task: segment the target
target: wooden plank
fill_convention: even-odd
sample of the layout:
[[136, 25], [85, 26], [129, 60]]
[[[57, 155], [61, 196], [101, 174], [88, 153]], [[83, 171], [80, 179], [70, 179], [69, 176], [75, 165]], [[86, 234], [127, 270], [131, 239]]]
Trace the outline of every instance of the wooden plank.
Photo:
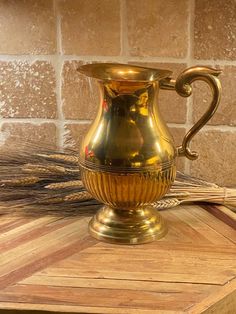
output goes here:
[[235, 277], [235, 273], [227, 270], [223, 273], [218, 274], [214, 271], [207, 273], [208, 269], [199, 273], [196, 271], [195, 273], [187, 272], [179, 273], [177, 268], [173, 273], [171, 272], [154, 270], [146, 271], [140, 274], [140, 268], [136, 271], [130, 271], [129, 269], [123, 270], [118, 270], [114, 271], [114, 268], [106, 269], [107, 265], [105, 265], [103, 270], [101, 266], [97, 269], [93, 267], [88, 267], [85, 270], [81, 264], [78, 268], [58, 268], [52, 267], [48, 269], [43, 270], [43, 273], [49, 276], [62, 276], [66, 277], [68, 276], [88, 278], [124, 279], [127, 280], [146, 280], [171, 282], [186, 283], [213, 284], [212, 285], [223, 284]]
[[[179, 243], [176, 239], [176, 242], [167, 242], [159, 241], [137, 246], [127, 246], [115, 245], [99, 242], [94, 246], [87, 249], [88, 253], [113, 254], [123, 255], [128, 252], [133, 252], [142, 256], [145, 254], [145, 256], [158, 256], [163, 254], [161, 250], [165, 250], [167, 254], [178, 254], [178, 256], [182, 256], [183, 258], [187, 255], [188, 256], [199, 256], [200, 255], [204, 257], [209, 255], [213, 258], [228, 258], [232, 259], [236, 258], [236, 253], [235, 246], [217, 246], [213, 244], [204, 245], [204, 243], [200, 245], [193, 245], [190, 243]], [[75, 255], [71, 258], [73, 258], [77, 255]]]
[[178, 234], [173, 241], [183, 242], [199, 244], [203, 243], [207, 244], [211, 244], [211, 242], [207, 239], [205, 235], [198, 231], [193, 229], [190, 225], [187, 224], [187, 219], [186, 215], [181, 206], [181, 214], [182, 218], [181, 220], [175, 212], [180, 210], [176, 207], [176, 211], [171, 210], [169, 211], [163, 212], [163, 216], [165, 219], [167, 223], [169, 229], [169, 233], [166, 235], [165, 240], [167, 242], [169, 242], [169, 234], [170, 232], [171, 234], [172, 229], [178, 230]]
[[70, 224], [43, 236], [28, 242], [18, 247], [1, 254], [0, 281], [0, 287], [3, 288], [20, 280], [34, 273], [34, 272], [42, 269], [54, 262], [71, 255], [90, 245], [97, 243], [97, 241], [91, 238], [86, 242], [87, 232], [87, 219], [77, 219], [75, 220], [71, 220], [71, 224]]
[[210, 213], [202, 208], [194, 206], [193, 205], [190, 209], [191, 213], [200, 219], [201, 221], [209, 226], [220, 234], [226, 237], [235, 244], [236, 244], [236, 230], [229, 226], [219, 219], [214, 216]]
[[130, 281], [126, 279], [117, 279], [91, 278], [72, 277], [54, 276], [49, 276], [38, 273], [38, 274], [20, 281], [19, 283], [25, 285], [29, 285], [29, 290], [31, 285], [52, 286], [63, 287], [71, 287], [90, 288], [113, 289], [119, 289], [147, 291], [153, 291], [161, 293], [171, 292], [174, 293], [184, 293], [187, 291], [193, 294], [198, 294], [205, 293], [216, 289], [221, 286], [216, 284], [214, 288], [211, 284], [202, 284], [182, 283], [162, 282], [155, 281], [151, 280], [147, 281], [143, 280], [134, 280]]
[[[26, 303], [26, 302], [22, 303], [8, 302], [0, 302], [0, 313], [5, 314], [14, 314], [19, 311], [22, 314], [22, 310], [27, 312], [23, 314], [28, 314], [28, 313], [28, 311], [32, 311], [29, 314], [49, 314], [52, 312], [59, 313], [81, 313], [86, 314], [84, 313], [99, 314], [150, 314], [154, 313], [161, 314], [180, 314], [184, 312], [180, 311], [176, 311], [149, 309], [144, 309], [138, 310], [140, 309], [126, 308], [121, 308], [98, 306], [97, 305], [93, 306], [75, 306], [69, 305], [67, 306], [63, 305], [39, 304]], [[7, 309], [13, 309], [13, 312], [8, 313]]]
[[200, 302], [200, 303], [193, 306], [192, 305], [190, 309], [186, 309], [187, 313], [192, 314], [197, 314], [201, 313], [208, 314], [235, 314], [236, 312], [236, 280], [234, 280], [229, 283], [224, 285], [222, 288], [217, 290], [216, 292], [212, 293]]
[[9, 236], [8, 232], [4, 234], [4, 239], [0, 240], [0, 248], [1, 254], [2, 254], [7, 251], [11, 250], [18, 247], [19, 245], [21, 246], [26, 243], [48, 234], [61, 228], [69, 224], [71, 224], [71, 220], [59, 219], [54, 217], [54, 220], [52, 217], [49, 221], [48, 217], [47, 220], [38, 222], [38, 219], [36, 224], [32, 224], [32, 228], [28, 226], [26, 230], [25, 228], [26, 226], [30, 224], [31, 223], [22, 226], [25, 227], [20, 230], [21, 231], [17, 230], [18, 231], [14, 233], [14, 229], [10, 231], [8, 231], [12, 233]]
[[130, 290], [125, 288], [121, 289], [91, 288], [69, 287], [30, 285], [17, 285], [6, 288], [0, 295], [0, 302], [21, 302], [42, 304], [40, 303], [83, 306], [95, 305], [118, 308], [128, 308], [162, 310], [181, 310], [181, 309], [199, 301], [203, 298], [204, 294], [203, 292], [198, 294], [187, 291], [183, 293], [169, 290], [170, 291], [162, 291]]
[[35, 229], [36, 226], [44, 225], [51, 222], [56, 220], [56, 218], [55, 217], [45, 216], [46, 217], [41, 217], [36, 219], [32, 219], [28, 221], [28, 222], [5, 232], [1, 234], [0, 235], [0, 245], [6, 241], [6, 240], [10, 240], [16, 237], [19, 237], [20, 235]]
[[[233, 269], [232, 275], [236, 274], [235, 258], [229, 259], [217, 259], [206, 256], [203, 258], [200, 256], [186, 256], [185, 260], [173, 251], [169, 254], [166, 250], [162, 250], [159, 254], [154, 255], [148, 254], [147, 256], [136, 254], [136, 251], [129, 253], [126, 251], [125, 255], [119, 254], [115, 255], [95, 253], [89, 253], [86, 251], [77, 255], [77, 254], [69, 259], [65, 259], [53, 265], [56, 268], [64, 268], [77, 269], [81, 267], [85, 269], [89, 267], [92, 271], [93, 266], [98, 271], [99, 269], [103, 270], [105, 266], [112, 271], [120, 270], [132, 272], [133, 271], [140, 271], [144, 273], [152, 271], [162, 272], [164, 271], [174, 273], [174, 270], [179, 270], [177, 271], [185, 274], [197, 272], [200, 274], [202, 272], [208, 272], [213, 273], [217, 271], [224, 270], [222, 271]], [[132, 260], [132, 265], [128, 262]]]
[[224, 206], [214, 205], [202, 205], [203, 208], [223, 222], [231, 227], [235, 230], [236, 230], [236, 213], [229, 209]]
[[0, 229], [1, 231], [1, 226], [2, 226], [10, 222], [13, 222], [15, 219], [15, 221], [23, 218], [21, 217], [15, 217], [11, 215], [6, 215], [0, 214]]
[[52, 264], [56, 261], [64, 258], [73, 254], [74, 253], [84, 249], [89, 245], [91, 245], [94, 243], [91, 241], [86, 241], [86, 237], [85, 239], [76, 241], [68, 245], [58, 249], [58, 250], [41, 257], [34, 261], [31, 261], [26, 264], [21, 266], [13, 271], [11, 271], [0, 278], [0, 289], [3, 289], [8, 286], [14, 284], [38, 271], [39, 271]]
[[[180, 212], [178, 209], [171, 214], [175, 215], [180, 220], [184, 223], [185, 227], [189, 234], [190, 234], [190, 230], [192, 230], [191, 234], [193, 239], [193, 241], [197, 242], [200, 234], [202, 238], [203, 240], [199, 243], [203, 243], [207, 244], [208, 243], [220, 245], [222, 246], [226, 244], [234, 247], [234, 243], [223, 235], [219, 233], [206, 224], [202, 222], [200, 218], [195, 215], [194, 216], [188, 208], [183, 207]], [[186, 228], [187, 224], [188, 228]]]
[[[75, 232], [80, 237], [87, 233], [86, 225], [87, 221], [83, 220], [78, 220], [74, 221], [72, 220], [70, 224], [64, 226], [50, 233], [29, 241], [16, 247], [9, 250], [1, 254], [0, 266], [1, 268], [0, 274], [4, 273], [3, 269], [5, 269], [4, 266], [8, 267], [9, 263], [13, 262], [12, 268], [15, 262], [20, 263], [18, 262], [24, 263], [26, 258], [28, 253], [32, 258], [35, 250], [39, 255], [43, 251], [45, 251], [53, 246], [56, 247], [59, 243], [61, 244], [68, 243], [68, 238], [72, 233], [72, 237], [75, 237]], [[15, 259], [16, 255], [18, 258], [18, 260]]]
[[0, 228], [0, 234], [3, 233], [7, 232], [8, 231], [23, 225], [23, 224], [27, 224], [30, 220], [29, 218], [16, 217], [18, 218], [13, 217], [13, 219], [8, 220], [1, 225]]

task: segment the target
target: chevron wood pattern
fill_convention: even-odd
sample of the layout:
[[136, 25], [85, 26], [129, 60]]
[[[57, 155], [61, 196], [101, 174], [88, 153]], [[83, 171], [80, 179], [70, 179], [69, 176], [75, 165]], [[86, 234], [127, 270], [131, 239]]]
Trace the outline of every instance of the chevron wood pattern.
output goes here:
[[149, 244], [133, 246], [113, 245], [99, 242], [90, 237], [87, 232], [87, 224], [90, 218], [48, 216], [42, 217], [20, 217], [0, 216], [0, 314], [18, 310], [31, 311], [66, 313], [145, 313], [220, 313], [236, 314], [236, 225], [235, 214], [223, 206], [206, 206], [186, 205], [161, 212], [169, 224], [169, 231], [166, 237], [160, 240]]

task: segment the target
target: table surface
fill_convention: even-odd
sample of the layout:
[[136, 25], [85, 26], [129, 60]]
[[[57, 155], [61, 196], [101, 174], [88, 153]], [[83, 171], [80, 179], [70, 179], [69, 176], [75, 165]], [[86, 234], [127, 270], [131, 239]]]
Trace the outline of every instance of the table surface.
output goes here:
[[236, 247], [235, 214], [223, 206], [208, 206], [186, 205], [163, 211], [162, 214], [169, 226], [169, 232], [163, 239], [147, 244], [133, 246], [110, 244], [99, 242], [88, 235], [87, 226], [90, 217], [60, 217], [56, 216], [20, 217], [1, 216], [0, 221], [0, 312], [7, 313], [6, 309], [53, 311], [59, 312], [94, 313], [187, 313], [236, 313]]

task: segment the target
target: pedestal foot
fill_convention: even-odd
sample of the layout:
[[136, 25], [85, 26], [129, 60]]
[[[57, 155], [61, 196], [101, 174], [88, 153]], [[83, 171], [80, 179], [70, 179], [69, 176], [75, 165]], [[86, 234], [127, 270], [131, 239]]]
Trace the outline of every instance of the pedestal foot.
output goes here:
[[167, 227], [162, 217], [157, 210], [151, 207], [140, 209], [128, 210], [116, 209], [105, 206], [97, 212], [97, 213], [92, 219], [89, 224], [89, 231], [91, 235], [99, 240], [108, 242], [112, 243], [129, 244], [138, 244], [150, 242], [163, 237], [167, 232]]

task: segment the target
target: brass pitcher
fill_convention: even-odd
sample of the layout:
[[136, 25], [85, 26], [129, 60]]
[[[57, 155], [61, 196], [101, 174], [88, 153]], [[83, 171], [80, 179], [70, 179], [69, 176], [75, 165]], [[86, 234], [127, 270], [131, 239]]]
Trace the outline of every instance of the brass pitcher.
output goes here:
[[[182, 72], [175, 81], [171, 77], [172, 71], [148, 68], [124, 64], [102, 63], [82, 65], [79, 72], [98, 80], [100, 91], [100, 107], [95, 120], [82, 143], [80, 151], [80, 159], [81, 177], [85, 187], [95, 198], [105, 204], [96, 214], [89, 223], [90, 234], [99, 240], [116, 243], [136, 244], [149, 242], [164, 236], [167, 231], [167, 227], [161, 215], [152, 207], [152, 203], [161, 199], [168, 191], [176, 176], [176, 158], [181, 155], [193, 160], [197, 158], [198, 154], [189, 148], [190, 141], [197, 132], [203, 127], [216, 111], [220, 100], [221, 88], [220, 82], [217, 77], [222, 72], [215, 69], [200, 66], [189, 68]], [[197, 80], [205, 81], [211, 87], [213, 98], [211, 104], [203, 116], [190, 130], [185, 136], [181, 146], [176, 147], [168, 128], [161, 116], [158, 106], [158, 95], [159, 89], [175, 90], [178, 94], [184, 97], [190, 96], [192, 91], [191, 83]]]

